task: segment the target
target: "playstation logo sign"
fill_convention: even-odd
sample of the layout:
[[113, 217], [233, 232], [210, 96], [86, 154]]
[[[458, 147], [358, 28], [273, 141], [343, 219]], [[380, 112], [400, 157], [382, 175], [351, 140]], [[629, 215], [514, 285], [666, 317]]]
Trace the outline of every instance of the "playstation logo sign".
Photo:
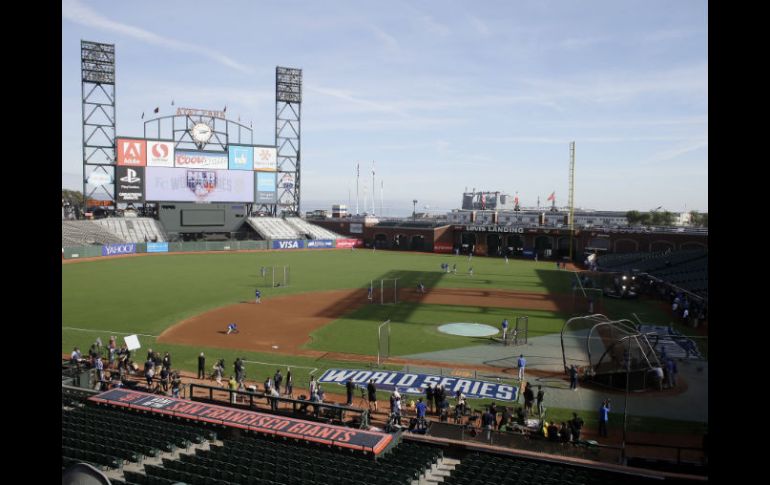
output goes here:
[[137, 177], [137, 173], [135, 170], [131, 169], [127, 169], [127, 175], [119, 179], [123, 182], [132, 183], [140, 182], [141, 178]]

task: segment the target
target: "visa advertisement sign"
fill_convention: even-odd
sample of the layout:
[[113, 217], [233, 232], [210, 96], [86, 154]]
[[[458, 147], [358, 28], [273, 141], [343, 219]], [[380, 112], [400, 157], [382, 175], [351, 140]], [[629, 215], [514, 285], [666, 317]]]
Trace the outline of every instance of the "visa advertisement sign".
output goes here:
[[253, 147], [239, 146], [228, 146], [228, 152], [229, 170], [242, 170], [253, 171], [254, 150]]
[[305, 242], [307, 248], [333, 248], [333, 240], [309, 240]]
[[118, 244], [102, 245], [102, 256], [109, 256], [125, 254], [132, 254], [136, 252], [136, 246], [133, 242], [129, 244]]
[[272, 240], [272, 249], [300, 249], [304, 248], [305, 240]]
[[168, 252], [168, 245], [167, 241], [162, 243], [147, 243], [146, 253], [153, 253]]

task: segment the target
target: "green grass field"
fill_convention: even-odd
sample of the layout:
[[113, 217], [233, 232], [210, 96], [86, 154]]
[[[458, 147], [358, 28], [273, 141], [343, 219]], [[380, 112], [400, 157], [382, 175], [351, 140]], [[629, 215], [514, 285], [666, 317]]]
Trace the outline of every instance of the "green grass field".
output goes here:
[[[401, 288], [414, 288], [418, 280], [423, 281], [428, 289], [437, 287], [450, 288], [500, 289], [544, 293], [571, 294], [572, 272], [555, 270], [553, 263], [513, 260], [507, 265], [497, 258], [474, 258], [470, 264], [466, 258], [447, 255], [360, 250], [268, 252], [208, 254], [179, 254], [103, 260], [62, 265], [62, 352], [69, 353], [75, 345], [85, 350], [99, 335], [105, 343], [110, 335], [138, 333], [144, 349], [155, 346], [154, 336], [181, 320], [214, 308], [252, 300], [255, 287], [263, 290], [263, 298], [335, 289], [367, 288], [371, 280], [398, 277]], [[403, 302], [396, 305], [367, 305], [314, 332], [307, 349], [375, 355], [376, 351], [376, 326], [387, 318], [392, 320], [392, 355], [400, 355], [462, 347], [478, 343], [478, 339], [445, 335], [435, 330], [439, 324], [456, 321], [486, 323], [497, 327], [504, 317], [511, 319], [520, 314], [528, 314], [531, 337], [559, 331], [568, 313], [463, 306], [429, 305]], [[163, 344], [162, 349], [172, 352], [175, 367], [195, 371], [197, 354], [203, 350], [210, 359], [225, 358], [229, 364], [238, 356], [254, 361], [321, 369], [335, 366], [334, 363], [312, 361], [306, 358], [209, 348], [194, 348]], [[644, 313], [648, 319], [666, 322], [666, 315], [660, 307], [643, 301], [606, 301], [609, 316], [630, 318], [632, 312]], [[289, 288], [263, 288], [259, 268], [273, 265], [291, 265], [291, 283]], [[457, 263], [458, 275], [440, 273], [442, 262]], [[472, 264], [475, 276], [468, 276], [467, 271]]]

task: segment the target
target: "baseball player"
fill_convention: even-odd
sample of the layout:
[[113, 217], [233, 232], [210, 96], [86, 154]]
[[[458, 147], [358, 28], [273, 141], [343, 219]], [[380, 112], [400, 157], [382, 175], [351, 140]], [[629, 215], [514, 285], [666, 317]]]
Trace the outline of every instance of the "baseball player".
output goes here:
[[371, 284], [370, 285], [368, 288], [368, 293], [367, 298], [369, 302], [373, 301], [373, 288]]
[[232, 333], [237, 333], [238, 331], [236, 323], [230, 323], [227, 328], [227, 335], [231, 334]]
[[261, 303], [261, 291], [258, 289], [256, 289], [255, 292], [255, 299], [257, 304]]
[[502, 322], [502, 339], [504, 343], [506, 340], [506, 336], [509, 324], [509, 323], [506, 317]]
[[424, 284], [420, 281], [419, 283], [418, 281], [418, 286], [419, 292], [423, 294], [425, 293], [425, 289]]

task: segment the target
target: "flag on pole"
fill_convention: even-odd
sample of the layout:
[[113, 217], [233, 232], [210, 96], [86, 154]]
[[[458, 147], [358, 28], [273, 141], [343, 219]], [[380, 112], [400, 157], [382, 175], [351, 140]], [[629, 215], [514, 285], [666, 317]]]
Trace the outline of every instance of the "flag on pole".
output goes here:
[[145, 113], [143, 112], [141, 116], [141, 119], [144, 119]]
[[360, 163], [357, 163], [357, 176], [360, 176]]
[[555, 191], [546, 199], [549, 201], [555, 201]]
[[223, 112], [226, 112], [227, 108], [226, 104], [223, 109]]
[[514, 201], [514, 205], [519, 205], [519, 199], [518, 195], [515, 195]]
[[175, 104], [174, 100], [172, 98], [171, 105], [172, 106], [176, 105]]
[[157, 113], [155, 114], [159, 113], [159, 107], [157, 107], [154, 109], [154, 113]]

